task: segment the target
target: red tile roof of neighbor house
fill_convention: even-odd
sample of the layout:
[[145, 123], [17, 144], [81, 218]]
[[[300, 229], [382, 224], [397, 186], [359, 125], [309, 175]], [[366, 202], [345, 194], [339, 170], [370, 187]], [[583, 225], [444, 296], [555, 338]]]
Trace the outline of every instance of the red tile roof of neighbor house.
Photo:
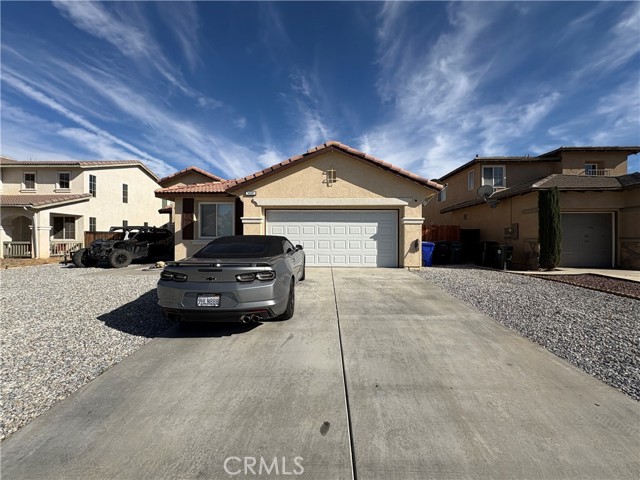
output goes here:
[[327, 151], [336, 150], [365, 161], [372, 165], [424, 186], [427, 186], [436, 190], [441, 190], [443, 186], [433, 181], [419, 176], [385, 161], [336, 141], [330, 141], [312, 148], [300, 155], [295, 156], [260, 171], [244, 177], [219, 183], [205, 183], [176, 187], [172, 187], [156, 190], [156, 195], [181, 194], [198, 194], [223, 193], [256, 181], [283, 169], [288, 168], [305, 160], [316, 156]]
[[195, 172], [210, 178], [215, 181], [220, 182], [226, 181], [224, 179], [204, 170], [194, 166], [189, 166], [189, 167], [162, 178], [157, 182], [161, 185], [169, 180], [175, 179], [177, 177], [190, 173]]
[[8, 195], [4, 194], [0, 195], [0, 206], [7, 207], [20, 207], [24, 206], [33, 207], [41, 207], [51, 205], [55, 205], [91, 199], [91, 194], [87, 193], [85, 194], [71, 194], [25, 195]]

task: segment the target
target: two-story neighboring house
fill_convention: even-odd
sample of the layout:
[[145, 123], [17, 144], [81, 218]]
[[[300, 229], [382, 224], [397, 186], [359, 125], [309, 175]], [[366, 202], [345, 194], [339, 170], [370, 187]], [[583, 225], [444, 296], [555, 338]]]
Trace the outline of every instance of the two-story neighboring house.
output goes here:
[[111, 226], [128, 225], [161, 225], [166, 218], [158, 211], [162, 204], [160, 199], [155, 197], [154, 190], [158, 188], [158, 177], [139, 161], [55, 161], [51, 162], [23, 161], [0, 157], [0, 202], [1, 210], [0, 233], [0, 256], [44, 258], [63, 254], [82, 245], [85, 231], [107, 231]]
[[[424, 207], [425, 223], [435, 225], [459, 225], [461, 229], [479, 230], [481, 241], [493, 241], [513, 246], [513, 265], [534, 267], [538, 242], [538, 191], [555, 187], [559, 188], [563, 235], [561, 266], [571, 267], [611, 267], [640, 268], [640, 173], [627, 174], [627, 157], [640, 152], [640, 146], [626, 147], [562, 147], [535, 157], [477, 157], [443, 176], [438, 181], [448, 186], [436, 198]], [[478, 195], [478, 188], [486, 185], [493, 187], [493, 194], [485, 199]]]

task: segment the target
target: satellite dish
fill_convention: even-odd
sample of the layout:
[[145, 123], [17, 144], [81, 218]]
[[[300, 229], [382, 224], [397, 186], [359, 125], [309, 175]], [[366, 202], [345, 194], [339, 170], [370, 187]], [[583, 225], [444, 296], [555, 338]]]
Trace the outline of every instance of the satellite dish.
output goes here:
[[495, 190], [493, 186], [489, 185], [483, 185], [477, 189], [477, 194], [478, 196], [486, 201], [494, 194]]

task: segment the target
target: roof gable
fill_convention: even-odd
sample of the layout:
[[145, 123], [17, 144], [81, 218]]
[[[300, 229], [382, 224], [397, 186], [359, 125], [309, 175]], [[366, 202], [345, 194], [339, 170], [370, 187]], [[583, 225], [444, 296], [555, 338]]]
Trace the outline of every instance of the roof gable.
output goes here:
[[199, 168], [195, 166], [189, 166], [189, 167], [162, 178], [158, 182], [161, 186], [165, 186], [166, 184], [188, 175], [193, 174], [201, 175], [203, 178], [203, 184], [208, 179], [215, 182], [224, 182], [224, 179], [204, 170]]

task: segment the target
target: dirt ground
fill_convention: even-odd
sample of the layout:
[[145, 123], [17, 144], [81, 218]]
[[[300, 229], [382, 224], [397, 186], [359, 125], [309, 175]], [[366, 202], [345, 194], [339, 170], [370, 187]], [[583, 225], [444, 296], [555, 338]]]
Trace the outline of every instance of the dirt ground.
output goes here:
[[0, 259], [0, 268], [4, 269], [9, 268], [32, 266], [47, 264], [58, 263], [64, 263], [64, 257], [50, 257], [52, 258], [40, 259], [14, 258], [4, 258]]

